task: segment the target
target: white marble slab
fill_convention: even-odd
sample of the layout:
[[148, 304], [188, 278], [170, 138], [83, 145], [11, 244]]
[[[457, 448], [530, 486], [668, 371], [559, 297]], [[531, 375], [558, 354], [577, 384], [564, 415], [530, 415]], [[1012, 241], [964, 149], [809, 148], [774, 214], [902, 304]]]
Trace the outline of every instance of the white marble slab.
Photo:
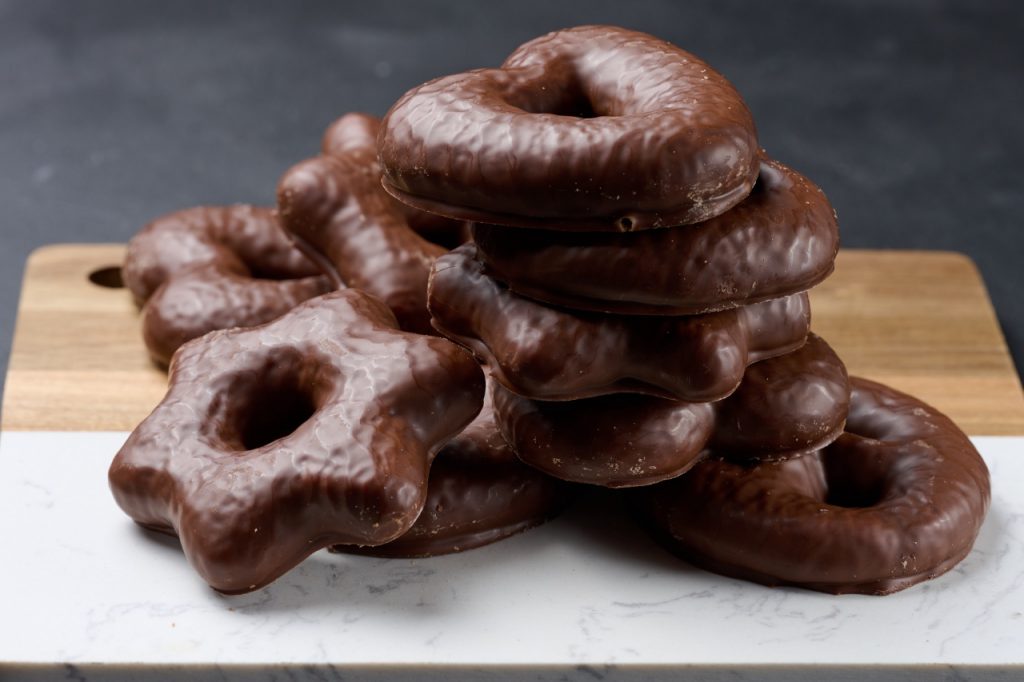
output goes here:
[[189, 679], [661, 679], [684, 669], [702, 679], [823, 679], [919, 679], [1021, 679], [1024, 675], [1024, 438], [975, 438], [992, 471], [993, 506], [974, 551], [960, 566], [942, 578], [889, 597], [831, 596], [792, 589], [770, 589], [695, 570], [656, 547], [602, 496], [589, 500], [550, 524], [494, 546], [456, 555], [423, 560], [384, 560], [319, 553], [268, 588], [249, 595], [224, 598], [206, 587], [187, 565], [175, 541], [138, 529], [115, 507], [105, 482], [108, 463], [127, 433], [12, 433], [0, 439], [0, 678], [138, 679], [187, 674]]

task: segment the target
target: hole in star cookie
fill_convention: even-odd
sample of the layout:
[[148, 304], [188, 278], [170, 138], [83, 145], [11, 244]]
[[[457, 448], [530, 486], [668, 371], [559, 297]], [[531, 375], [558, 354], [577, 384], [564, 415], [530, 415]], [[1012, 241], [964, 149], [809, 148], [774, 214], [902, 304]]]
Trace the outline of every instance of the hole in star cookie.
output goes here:
[[312, 396], [297, 386], [282, 386], [273, 391], [259, 391], [252, 399], [240, 425], [239, 437], [244, 450], [252, 450], [262, 447], [291, 434], [310, 418], [316, 409]]
[[88, 274], [88, 280], [95, 285], [106, 288], [124, 288], [121, 268], [118, 266], [108, 266], [94, 270]]
[[325, 374], [327, 365], [293, 351], [281, 350], [267, 358], [260, 367], [236, 374], [228, 380], [218, 399], [214, 401], [214, 413], [210, 415], [209, 423], [214, 426], [214, 438], [228, 450], [247, 451], [258, 449], [291, 435], [313, 416], [321, 404], [334, 379]]

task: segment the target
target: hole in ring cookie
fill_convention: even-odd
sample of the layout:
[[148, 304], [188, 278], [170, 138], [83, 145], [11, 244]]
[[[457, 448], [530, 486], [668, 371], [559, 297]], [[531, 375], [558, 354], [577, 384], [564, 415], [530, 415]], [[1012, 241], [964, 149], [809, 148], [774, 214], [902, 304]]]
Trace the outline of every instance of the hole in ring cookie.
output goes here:
[[826, 504], [849, 509], [864, 509], [876, 506], [883, 501], [885, 494], [885, 482], [882, 478], [871, 475], [857, 475], [843, 462], [836, 462], [836, 457], [831, 456], [834, 452], [826, 450], [822, 452], [821, 460], [825, 482], [825, 495], [821, 501]]
[[240, 261], [241, 259], [248, 271], [248, 276], [253, 279], [280, 282], [301, 279], [308, 276], [306, 273], [301, 273], [289, 272], [277, 269], [268, 268], [266, 264], [256, 259], [243, 257], [239, 255]]
[[208, 423], [213, 424], [209, 436], [228, 450], [243, 452], [255, 450], [287, 437], [299, 430], [314, 414], [322, 403], [321, 388], [329, 385], [334, 378], [327, 376], [328, 369], [314, 357], [305, 356], [294, 349], [283, 349], [259, 366], [245, 369], [230, 376], [218, 392], [223, 398], [214, 401]]
[[106, 288], [124, 288], [121, 266], [105, 266], [92, 271], [87, 276], [88, 280], [95, 285]]
[[575, 94], [575, 93], [566, 97], [564, 101], [559, 102], [554, 106], [530, 108], [523, 108], [530, 113], [541, 114], [550, 114], [579, 119], [591, 119], [604, 116], [595, 110], [593, 103], [583, 93]]
[[524, 111], [533, 114], [547, 114], [579, 119], [590, 119], [614, 114], [600, 109], [585, 90], [578, 74], [572, 74], [563, 82], [541, 82], [534, 80], [525, 81], [521, 90], [509, 92], [508, 102]]

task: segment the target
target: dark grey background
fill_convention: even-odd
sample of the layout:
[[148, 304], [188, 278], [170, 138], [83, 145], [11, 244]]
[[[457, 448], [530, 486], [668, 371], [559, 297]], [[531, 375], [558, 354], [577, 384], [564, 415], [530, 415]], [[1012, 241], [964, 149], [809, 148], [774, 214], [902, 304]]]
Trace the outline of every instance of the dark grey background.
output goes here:
[[34, 247], [51, 242], [125, 241], [151, 217], [197, 203], [272, 202], [276, 180], [289, 165], [315, 152], [321, 131], [333, 118], [351, 109], [381, 114], [407, 89], [428, 79], [474, 67], [497, 65], [517, 44], [549, 30], [581, 23], [612, 23], [652, 32], [704, 57], [736, 83], [756, 115], [762, 143], [770, 153], [820, 183], [838, 210], [844, 246], [963, 250], [976, 260], [985, 278], [1019, 367], [1023, 359], [1024, 309], [1021, 299], [1024, 214], [1024, 2], [835, 1], [831, 2], [521, 2], [292, 2], [121, 1], [37, 2], [0, 0], [0, 356], [5, 370], [24, 259]]

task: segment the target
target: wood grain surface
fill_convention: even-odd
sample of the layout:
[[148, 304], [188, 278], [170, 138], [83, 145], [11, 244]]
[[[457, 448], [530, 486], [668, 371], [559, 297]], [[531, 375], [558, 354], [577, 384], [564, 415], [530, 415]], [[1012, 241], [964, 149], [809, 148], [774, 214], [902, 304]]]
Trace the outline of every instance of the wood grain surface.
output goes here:
[[[812, 292], [813, 328], [839, 352], [851, 373], [875, 379], [916, 395], [951, 416], [969, 435], [1024, 435], [1024, 395], [979, 273], [968, 257], [949, 252], [847, 250], [840, 253], [834, 275]], [[163, 396], [166, 375], [151, 365], [141, 340], [137, 312], [126, 289], [100, 286], [89, 280], [91, 272], [121, 264], [124, 245], [70, 245], [52, 245], [34, 252], [27, 265], [2, 408], [1, 430], [130, 431]]]

